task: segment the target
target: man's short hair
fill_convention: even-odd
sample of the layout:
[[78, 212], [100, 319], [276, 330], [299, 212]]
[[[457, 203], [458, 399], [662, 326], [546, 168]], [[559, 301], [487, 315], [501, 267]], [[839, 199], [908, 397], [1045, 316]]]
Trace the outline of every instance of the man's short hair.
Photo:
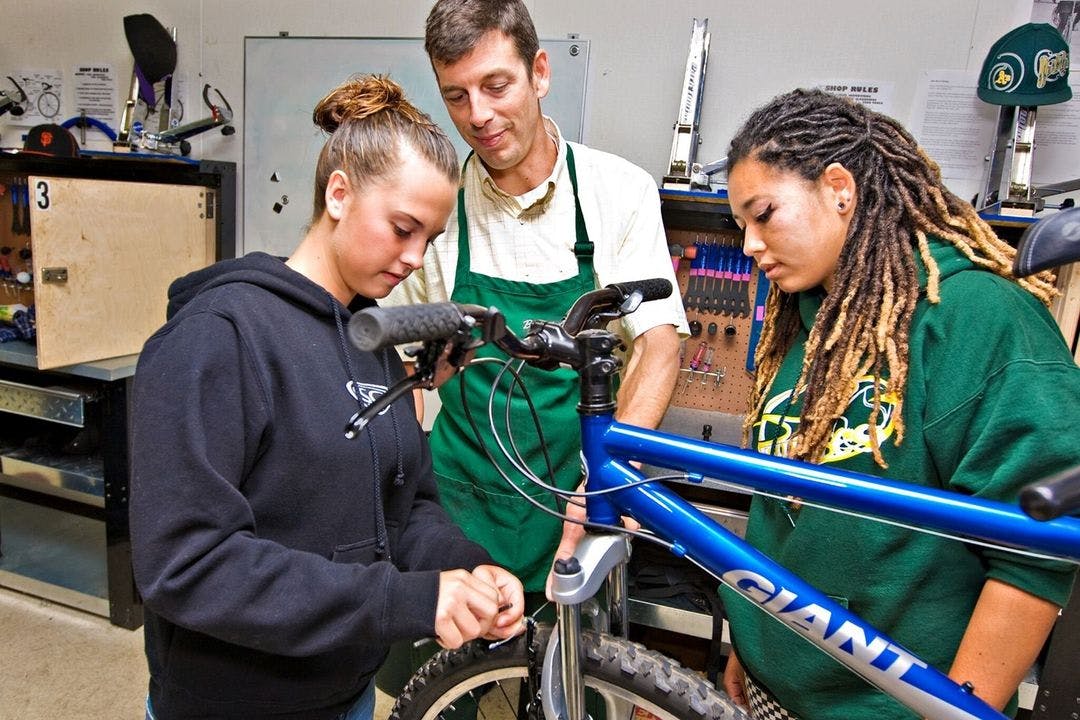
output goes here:
[[499, 30], [512, 40], [519, 56], [525, 65], [530, 78], [534, 59], [539, 49], [539, 43], [534, 24], [522, 0], [438, 0], [428, 15], [425, 36], [425, 49], [431, 61], [446, 64], [455, 63], [475, 48], [484, 35], [493, 30]]

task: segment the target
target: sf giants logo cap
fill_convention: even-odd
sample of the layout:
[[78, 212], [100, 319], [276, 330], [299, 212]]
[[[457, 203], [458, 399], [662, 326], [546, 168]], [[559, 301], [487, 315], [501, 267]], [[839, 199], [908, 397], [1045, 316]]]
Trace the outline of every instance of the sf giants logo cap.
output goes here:
[[1047, 23], [1029, 23], [1009, 32], [993, 45], [984, 62], [977, 92], [979, 98], [991, 104], [1015, 106], [1035, 106], [1059, 103], [1069, 100], [1073, 95], [1068, 83], [1069, 65], [1069, 48], [1059, 32]]
[[32, 127], [25, 139], [23, 152], [45, 155], [74, 158], [79, 156], [78, 144], [70, 131], [62, 126], [53, 124], [46, 124]]

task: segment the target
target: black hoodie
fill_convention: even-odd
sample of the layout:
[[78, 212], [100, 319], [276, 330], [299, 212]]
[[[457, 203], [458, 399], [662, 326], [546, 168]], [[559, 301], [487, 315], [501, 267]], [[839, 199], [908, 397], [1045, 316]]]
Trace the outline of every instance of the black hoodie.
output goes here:
[[353, 311], [374, 302], [360, 297], [346, 310], [323, 289], [270, 255], [256, 253], [189, 274], [170, 287], [169, 322], [146, 342], [134, 382], [130, 521], [135, 577], [146, 608], [145, 635], [152, 705], [159, 720], [186, 718], [336, 718], [367, 685], [392, 642], [433, 635], [439, 570], [490, 563], [487, 553], [464, 537], [437, 503], [427, 443], [407, 395], [374, 419], [355, 440], [344, 438], [347, 420], [404, 374], [395, 352], [370, 353], [349, 347], [341, 330]]

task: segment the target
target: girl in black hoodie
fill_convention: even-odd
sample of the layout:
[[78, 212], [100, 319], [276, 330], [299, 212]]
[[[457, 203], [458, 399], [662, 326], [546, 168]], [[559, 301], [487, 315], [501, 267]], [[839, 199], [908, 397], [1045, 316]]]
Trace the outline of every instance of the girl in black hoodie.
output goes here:
[[151, 674], [147, 716], [160, 720], [188, 718], [370, 719], [373, 676], [392, 642], [434, 635], [444, 647], [455, 647], [475, 637], [509, 637], [521, 626], [522, 585], [454, 526], [438, 505], [427, 444], [408, 395], [393, 403], [354, 440], [344, 438], [345, 422], [404, 374], [393, 349], [374, 354], [351, 348], [342, 331], [352, 313], [375, 302], [420, 265], [427, 243], [442, 231], [455, 199], [459, 169], [453, 147], [444, 134], [388, 78], [368, 77], [340, 85], [316, 106], [314, 122], [331, 134], [318, 160], [312, 225], [295, 252], [285, 261], [260, 253], [222, 262], [177, 280], [170, 289], [170, 318], [142, 349], [134, 384], [130, 523], [136, 581], [144, 600], [146, 652]]

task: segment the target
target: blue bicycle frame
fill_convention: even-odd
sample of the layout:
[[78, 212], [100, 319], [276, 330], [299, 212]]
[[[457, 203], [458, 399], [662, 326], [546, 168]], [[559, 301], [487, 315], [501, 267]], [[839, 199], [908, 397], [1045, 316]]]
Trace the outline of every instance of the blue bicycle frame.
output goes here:
[[[599, 289], [580, 298], [561, 324], [534, 320], [523, 339], [508, 331], [498, 309], [448, 304], [364, 310], [350, 320], [350, 337], [363, 350], [422, 339], [426, 341], [418, 361], [418, 371], [370, 406], [346, 432], [356, 431], [395, 397], [434, 377], [436, 364], [449, 337], [464, 343], [477, 328], [510, 356], [550, 369], [560, 364], [575, 368], [580, 375], [582, 451], [586, 470], [587, 510], [590, 523], [617, 526], [620, 515], [630, 515], [680, 554], [697, 564], [875, 686], [917, 712], [937, 720], [988, 720], [1005, 718], [973, 694], [852, 613], [715, 522], [659, 482], [646, 482], [631, 460], [686, 473], [690, 479], [708, 477], [758, 491], [905, 524], [1080, 562], [1080, 518], [1066, 517], [1041, 522], [1024, 514], [1018, 506], [794, 461], [615, 422], [611, 379], [619, 366], [612, 353], [618, 341], [601, 327], [611, 320], [633, 311], [641, 301], [665, 297], [672, 289], [666, 281], [649, 280]], [[577, 549], [575, 563], [555, 562], [552, 589], [561, 625], [550, 641], [544, 663], [542, 697], [548, 718], [582, 718], [584, 695], [576, 649], [581, 603], [594, 593], [610, 570], [618, 578], [629, 550], [623, 535], [590, 534]], [[615, 606], [625, 600], [622, 581], [610, 584]], [[620, 626], [626, 613], [618, 612]]]
[[880, 689], [925, 717], [990, 720], [1004, 716], [882, 633], [709, 518], [660, 483], [640, 483], [643, 476], [627, 462], [639, 461], [785, 496], [1011, 546], [1026, 548], [1073, 560], [1080, 560], [1080, 518], [1063, 518], [1042, 523], [1024, 515], [1019, 507], [774, 457], [615, 422], [610, 413], [581, 416], [582, 440], [589, 492], [623, 487], [622, 491], [587, 496], [589, 521], [616, 525], [620, 514], [629, 514], [657, 536], [674, 544], [673, 551], [693, 560], [754, 603]]

